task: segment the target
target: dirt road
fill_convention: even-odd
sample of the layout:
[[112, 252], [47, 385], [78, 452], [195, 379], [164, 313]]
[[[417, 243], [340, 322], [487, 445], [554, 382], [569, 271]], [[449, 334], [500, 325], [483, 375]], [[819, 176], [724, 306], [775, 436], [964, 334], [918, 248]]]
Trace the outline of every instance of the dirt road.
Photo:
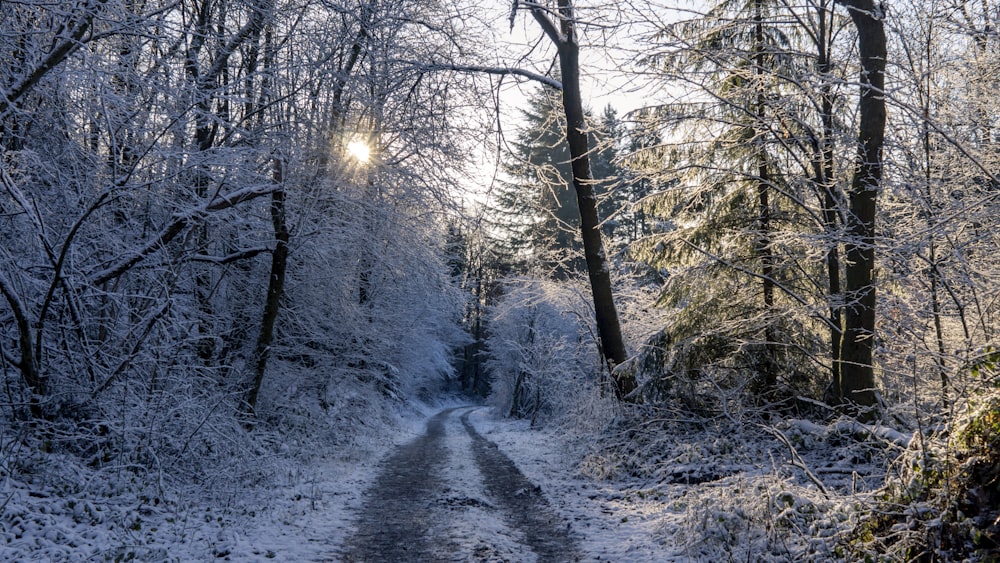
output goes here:
[[429, 419], [425, 433], [411, 442], [398, 448], [384, 463], [376, 483], [366, 494], [366, 501], [357, 520], [356, 531], [340, 557], [347, 562], [568, 562], [579, 560], [578, 550], [568, 524], [552, 510], [539, 488], [532, 484], [496, 445], [478, 433], [468, 419], [474, 407], [443, 410]]

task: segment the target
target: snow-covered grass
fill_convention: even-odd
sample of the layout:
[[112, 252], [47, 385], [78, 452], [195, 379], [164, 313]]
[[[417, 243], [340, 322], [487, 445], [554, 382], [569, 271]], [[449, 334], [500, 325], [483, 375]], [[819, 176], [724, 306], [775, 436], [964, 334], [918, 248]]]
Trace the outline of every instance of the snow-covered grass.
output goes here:
[[855, 528], [872, 501], [872, 491], [883, 484], [886, 464], [893, 451], [846, 431], [850, 424], [818, 425], [795, 419], [773, 420], [767, 425], [739, 424], [731, 420], [667, 420], [648, 417], [614, 424], [623, 431], [567, 439], [568, 433], [557, 425], [531, 430], [527, 421], [503, 419], [482, 409], [471, 417], [484, 436], [498, 443], [532, 481], [539, 483], [555, 508], [571, 521], [589, 561], [840, 561], [838, 540]]
[[226, 487], [217, 486], [228, 477], [215, 474], [211, 491], [198, 483], [158, 482], [138, 467], [89, 468], [76, 456], [46, 453], [3, 435], [0, 440], [0, 561], [194, 561], [217, 560], [242, 561], [328, 561], [350, 531], [352, 518], [375, 475], [377, 464], [391, 448], [422, 432], [427, 415], [438, 410], [440, 405], [384, 403], [367, 406], [370, 418], [365, 425], [343, 426], [338, 440], [330, 435], [337, 422], [313, 420], [313, 432], [304, 434], [299, 426], [283, 435], [272, 430], [256, 452], [232, 461], [253, 464], [254, 473], [263, 476], [250, 483], [241, 481], [248, 468], [234, 465]]
[[470, 420], [484, 437], [498, 444], [501, 450], [510, 457], [529, 480], [538, 485], [554, 509], [569, 521], [587, 561], [669, 561], [672, 554], [654, 539], [657, 526], [661, 523], [658, 503], [650, 501], [622, 502], [622, 484], [608, 481], [595, 481], [579, 473], [577, 451], [565, 441], [565, 434], [554, 431], [552, 427], [531, 430], [529, 421], [499, 418], [494, 411], [479, 409], [470, 416]]
[[[584, 561], [852, 561], [841, 548], [875, 504], [890, 461], [905, 451], [895, 443], [904, 436], [843, 420], [820, 424], [797, 418], [754, 420], [684, 418], [679, 413], [629, 412], [596, 397], [587, 408], [531, 426], [530, 421], [503, 418], [496, 409], [473, 408], [469, 419], [484, 437], [495, 442], [542, 491], [577, 541]], [[15, 441], [5, 439], [0, 450], [0, 560], [272, 561], [336, 561], [353, 532], [367, 490], [376, 480], [380, 463], [393, 447], [424, 433], [427, 417], [447, 407], [465, 404], [465, 399], [453, 397], [426, 404], [385, 403], [355, 435], [336, 438], [323, 429], [309, 437], [298, 434], [256, 461], [270, 477], [262, 484], [232, 484], [225, 495], [202, 496], [196, 488], [155, 484], [126, 470], [91, 470], [72, 457], [16, 450]], [[451, 490], [437, 513], [455, 552], [470, 554], [469, 559], [526, 561], [533, 557], [495, 514], [471, 456], [468, 440], [456, 416], [448, 421], [446, 447], [451, 457], [444, 476]], [[490, 533], [490, 544], [474, 544], [475, 536]], [[589, 419], [588, 425], [573, 425], [575, 416]], [[355, 421], [346, 406], [341, 414]]]

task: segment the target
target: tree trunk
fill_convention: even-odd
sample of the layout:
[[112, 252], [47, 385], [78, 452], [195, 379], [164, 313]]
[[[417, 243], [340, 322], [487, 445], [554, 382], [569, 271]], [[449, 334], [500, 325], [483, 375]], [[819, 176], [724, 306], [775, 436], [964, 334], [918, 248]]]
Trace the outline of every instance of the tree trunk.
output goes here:
[[254, 356], [254, 381], [248, 393], [246, 402], [250, 415], [255, 413], [259, 394], [265, 372], [271, 344], [273, 340], [274, 329], [279, 311], [287, 269], [289, 234], [286, 221], [285, 204], [285, 195], [282, 187], [283, 179], [282, 161], [276, 160], [274, 166], [274, 180], [276, 187], [272, 194], [270, 210], [274, 232], [275, 242], [263, 316]]
[[[623, 399], [633, 392], [637, 385], [633, 374], [613, 369], [626, 361], [627, 356], [613, 295], [608, 261], [603, 245], [593, 179], [589, 157], [590, 150], [579, 80], [579, 47], [575, 33], [575, 24], [570, 0], [559, 0], [561, 34], [547, 33], [557, 45], [561, 72], [563, 105], [567, 120], [566, 136], [572, 161], [573, 182], [579, 205], [584, 252], [595, 309], [597, 325], [603, 356], [612, 371], [617, 399]], [[533, 8], [536, 20], [550, 22], [544, 14]]]
[[756, 121], [754, 135], [756, 146], [758, 217], [758, 226], [756, 250], [761, 262], [761, 278], [765, 314], [764, 345], [766, 358], [759, 368], [763, 370], [763, 395], [773, 394], [777, 386], [777, 345], [772, 316], [774, 309], [775, 279], [774, 281], [775, 263], [772, 247], [770, 189], [771, 177], [764, 140], [767, 133], [765, 124], [766, 114], [766, 94], [764, 86], [765, 42], [762, 0], [754, 0], [754, 87], [756, 91], [755, 114]]
[[[886, 107], [883, 92], [887, 50], [882, 9], [871, 0], [838, 0], [849, 12], [858, 32], [861, 63], [859, 111], [860, 115], [857, 162], [849, 196], [850, 210], [847, 220], [848, 241], [845, 247], [846, 263], [846, 318], [838, 399], [842, 404], [873, 408], [876, 403], [874, 372], [872, 367], [876, 307], [874, 228], [876, 213], [876, 198], [882, 178], [882, 153], [886, 120]], [[873, 414], [870, 409], [863, 413], [867, 418]]]
[[817, 70], [821, 78], [820, 98], [822, 131], [816, 147], [816, 155], [814, 181], [820, 192], [822, 200], [822, 215], [825, 232], [830, 238], [830, 247], [825, 257], [825, 263], [828, 276], [829, 322], [831, 366], [831, 381], [834, 387], [834, 396], [840, 397], [840, 380], [843, 331], [843, 299], [841, 281], [839, 244], [834, 236], [842, 219], [841, 210], [845, 208], [834, 178], [834, 153], [833, 148], [834, 128], [831, 49], [832, 45], [832, 22], [833, 12], [825, 2], [817, 8], [818, 29], [816, 38], [817, 50]]
[[35, 360], [35, 352], [33, 346], [32, 323], [28, 316], [28, 310], [12, 286], [2, 274], [0, 274], [0, 290], [9, 306], [18, 330], [18, 347], [20, 354], [20, 361], [15, 364], [21, 374], [23, 380], [31, 395], [29, 402], [30, 413], [33, 418], [41, 418], [42, 414], [40, 401], [48, 394], [47, 383], [40, 370]]
[[[930, 73], [927, 72], [922, 81], [923, 94], [922, 107], [922, 137], [924, 164], [924, 185], [927, 209], [927, 224], [929, 236], [928, 254], [931, 306], [937, 349], [934, 361], [941, 383], [941, 406], [945, 409], [948, 405], [948, 395], [949, 378], [945, 366], [946, 349], [942, 319], [942, 312], [939, 288], [942, 281], [938, 258], [935, 234], [936, 206], [932, 184], [933, 180], [933, 163], [931, 137], [931, 106], [933, 93]], [[931, 68], [932, 61], [933, 35], [931, 26], [928, 30], [928, 37], [924, 46], [927, 68]]]

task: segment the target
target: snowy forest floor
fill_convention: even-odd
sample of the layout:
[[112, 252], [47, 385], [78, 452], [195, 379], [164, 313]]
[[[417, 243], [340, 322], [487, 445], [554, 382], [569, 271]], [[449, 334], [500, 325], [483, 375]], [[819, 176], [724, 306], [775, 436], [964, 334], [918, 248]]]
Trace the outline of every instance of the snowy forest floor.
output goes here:
[[[861, 503], [883, 482], [891, 447], [874, 448], [829, 428], [794, 419], [767, 427], [721, 422], [651, 420], [600, 440], [576, 443], [558, 428], [531, 429], [527, 421], [501, 419], [487, 407], [471, 407], [457, 403], [414, 410], [400, 419], [400, 432], [390, 441], [374, 439], [357, 447], [302, 462], [280, 460], [283, 469], [268, 487], [234, 489], [228, 498], [201, 499], [178, 496], [161, 500], [144, 495], [105, 496], [33, 489], [30, 483], [8, 480], [3, 485], [1, 560], [282, 561], [609, 561], [832, 560], [833, 539], [854, 527]], [[401, 536], [414, 558], [399, 554], [380, 560], [388, 521], [416, 509], [430, 543]], [[500, 476], [489, 467], [517, 466]], [[555, 544], [540, 545], [539, 530]], [[496, 483], [507, 479], [508, 492]]]

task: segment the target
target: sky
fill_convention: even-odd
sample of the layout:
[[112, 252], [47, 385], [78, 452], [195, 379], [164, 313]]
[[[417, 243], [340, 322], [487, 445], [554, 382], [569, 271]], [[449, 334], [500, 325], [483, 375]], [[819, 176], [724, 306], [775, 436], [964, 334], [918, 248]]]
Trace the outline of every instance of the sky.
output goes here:
[[[610, 103], [621, 115], [649, 104], [650, 99], [648, 85], [644, 89], [635, 74], [629, 71], [634, 61], [634, 40], [628, 38], [638, 32], [633, 27], [626, 30], [613, 26], [612, 18], [617, 18], [615, 8], [600, 8], [591, 18], [609, 22], [606, 28], [596, 24], [584, 27], [581, 48], [581, 83], [583, 90], [584, 104], [597, 113]], [[554, 62], [554, 49], [537, 24], [527, 13], [519, 14], [512, 29], [506, 17], [495, 19], [493, 28], [498, 45], [498, 58], [505, 58], [509, 64], [521, 57], [527, 58], [522, 65], [542, 73]], [[502, 92], [503, 100], [511, 105], [522, 106], [527, 94], [537, 85], [529, 83], [521, 83], [518, 87], [510, 86]], [[588, 20], [589, 13], [581, 9], [578, 14], [584, 21]]]

